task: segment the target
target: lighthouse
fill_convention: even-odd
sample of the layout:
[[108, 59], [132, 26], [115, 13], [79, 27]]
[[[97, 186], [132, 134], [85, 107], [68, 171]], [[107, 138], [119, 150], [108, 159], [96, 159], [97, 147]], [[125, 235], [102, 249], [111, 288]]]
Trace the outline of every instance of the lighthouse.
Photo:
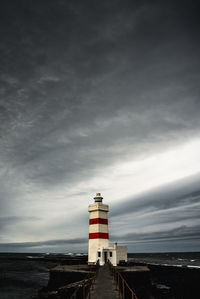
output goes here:
[[[89, 206], [88, 210], [90, 214], [89, 219], [89, 240], [88, 261], [89, 263], [93, 263], [97, 261], [100, 257], [101, 260], [102, 254], [102, 249], [105, 248], [109, 247], [109, 243], [108, 222], [108, 215], [109, 209], [108, 205], [103, 204], [102, 202], [103, 198], [100, 193], [96, 193], [96, 195], [94, 198], [94, 204], [89, 205]], [[104, 260], [105, 258], [107, 262], [107, 258], [105, 255]]]
[[99, 260], [100, 265], [104, 265], [108, 260], [115, 266], [121, 261], [127, 261], [127, 246], [117, 246], [117, 242], [115, 242], [113, 247], [109, 247], [109, 239], [108, 222], [108, 218], [109, 206], [103, 203], [103, 198], [100, 193], [96, 193], [96, 195], [94, 198], [94, 203], [89, 205], [88, 209], [89, 213], [89, 230], [88, 253], [88, 264], [94, 264]]

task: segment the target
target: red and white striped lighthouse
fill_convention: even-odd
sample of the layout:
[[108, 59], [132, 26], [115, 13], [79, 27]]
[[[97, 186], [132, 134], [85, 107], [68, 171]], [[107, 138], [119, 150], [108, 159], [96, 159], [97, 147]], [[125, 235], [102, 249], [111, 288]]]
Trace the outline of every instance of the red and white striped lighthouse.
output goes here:
[[[94, 198], [94, 204], [89, 205], [88, 210], [90, 214], [89, 221], [89, 238], [88, 259], [88, 263], [96, 263], [98, 259], [100, 262], [100, 264], [104, 264], [106, 262], [107, 258], [105, 254], [104, 249], [109, 247], [109, 243], [108, 222], [108, 213], [109, 209], [108, 205], [103, 204], [102, 201], [103, 198], [100, 193], [96, 193], [96, 195]], [[105, 256], [102, 255], [104, 254]]]
[[96, 193], [96, 195], [94, 198], [94, 204], [89, 205], [88, 210], [90, 214], [89, 221], [89, 229], [88, 260], [88, 264], [95, 264], [99, 260], [100, 265], [104, 265], [108, 260], [115, 266], [121, 261], [126, 262], [127, 260], [127, 246], [118, 246], [116, 241], [113, 247], [109, 247], [108, 219], [109, 206], [102, 203], [103, 198], [100, 193]]

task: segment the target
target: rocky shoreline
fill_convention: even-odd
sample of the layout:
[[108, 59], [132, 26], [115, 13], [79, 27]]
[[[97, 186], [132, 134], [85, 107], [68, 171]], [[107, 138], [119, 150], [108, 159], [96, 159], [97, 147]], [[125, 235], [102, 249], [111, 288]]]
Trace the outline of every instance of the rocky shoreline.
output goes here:
[[[145, 273], [136, 273], [129, 271], [128, 272], [119, 270], [124, 278], [125, 278], [132, 289], [134, 290], [138, 297], [138, 299], [192, 299], [199, 298], [200, 288], [200, 269], [191, 268], [185, 267], [169, 266], [163, 265], [156, 265], [146, 264], [150, 271]], [[130, 263], [126, 266], [129, 267], [135, 265], [134, 263]], [[145, 265], [141, 263], [136, 264], [141, 265]]]

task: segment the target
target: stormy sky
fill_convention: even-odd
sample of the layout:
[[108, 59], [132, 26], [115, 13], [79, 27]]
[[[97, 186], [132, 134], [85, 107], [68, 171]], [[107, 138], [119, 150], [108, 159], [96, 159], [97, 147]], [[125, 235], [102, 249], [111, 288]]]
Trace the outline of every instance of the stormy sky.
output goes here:
[[0, 6], [0, 251], [35, 252], [87, 252], [88, 224], [87, 206], [92, 203], [95, 192], [101, 192], [105, 203], [110, 205], [109, 222], [110, 239], [128, 246], [128, 252], [193, 251], [198, 251], [200, 246], [200, 55], [199, 1], [103, 0], [2, 0]]

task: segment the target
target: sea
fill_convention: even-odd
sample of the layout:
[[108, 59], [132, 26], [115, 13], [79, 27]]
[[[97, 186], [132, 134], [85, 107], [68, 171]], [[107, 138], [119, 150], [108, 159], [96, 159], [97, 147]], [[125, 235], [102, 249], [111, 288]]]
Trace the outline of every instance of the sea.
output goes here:
[[172, 266], [179, 267], [196, 268], [200, 269], [200, 252], [169, 252], [167, 253], [132, 253], [128, 254], [128, 260], [131, 261], [135, 262], [148, 264], [155, 265]]
[[[58, 264], [62, 260], [68, 259], [68, 260], [87, 255], [82, 253], [72, 254], [73, 253], [60, 254], [42, 253], [0, 253], [0, 299], [37, 299], [38, 290], [47, 285], [49, 277], [49, 270]], [[130, 262], [151, 264], [156, 265], [172, 266], [177, 267], [200, 268], [200, 252], [189, 252], [179, 253], [132, 253], [128, 254], [128, 259]]]

